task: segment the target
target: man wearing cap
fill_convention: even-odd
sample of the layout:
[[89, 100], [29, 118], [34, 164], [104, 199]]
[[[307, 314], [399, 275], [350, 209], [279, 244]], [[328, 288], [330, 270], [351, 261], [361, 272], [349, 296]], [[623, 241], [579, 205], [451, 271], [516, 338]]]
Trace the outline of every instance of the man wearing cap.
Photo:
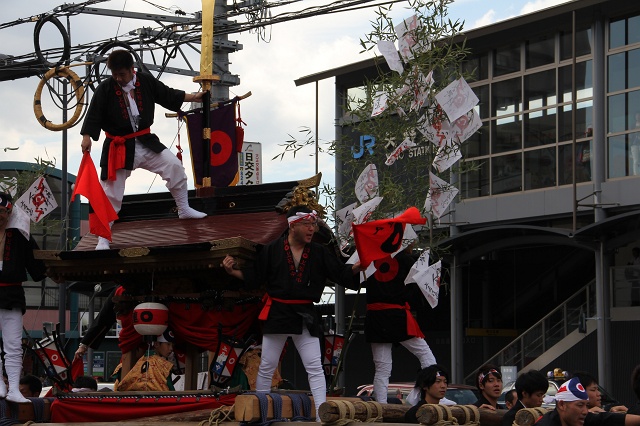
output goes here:
[[613, 426], [624, 425], [628, 426], [640, 424], [640, 416], [636, 416], [619, 413], [590, 413], [588, 409], [588, 394], [578, 378], [574, 377], [561, 385], [556, 394], [556, 408], [540, 417], [536, 424], [542, 426], [580, 426], [585, 425], [590, 426], [609, 425]]
[[[11, 195], [4, 193], [0, 193], [0, 328], [2, 332], [5, 355], [4, 362], [9, 383], [8, 392], [4, 380], [0, 380], [0, 397], [15, 402], [24, 403], [31, 402], [20, 393], [19, 385], [22, 368], [22, 345], [23, 315], [26, 311], [26, 304], [25, 293], [21, 283], [27, 280], [27, 271], [33, 281], [40, 281], [46, 277], [46, 269], [44, 263], [40, 260], [35, 260], [33, 251], [40, 249], [32, 237], [27, 238], [17, 229], [8, 226], [10, 216], [13, 208]], [[2, 367], [0, 363], [0, 379], [2, 378]]]
[[164, 391], [175, 390], [172, 379], [171, 372], [175, 364], [168, 359], [173, 352], [174, 335], [172, 331], [168, 329], [162, 334], [158, 335], [153, 343], [154, 355], [141, 357], [138, 361], [117, 386], [117, 391], [137, 391], [141, 390], [150, 391]]
[[481, 366], [478, 372], [476, 384], [481, 393], [479, 399], [473, 404], [477, 407], [493, 410], [500, 409], [504, 409], [504, 407], [497, 402], [502, 392], [503, 385], [501, 373], [499, 372], [498, 367], [491, 364]]
[[306, 369], [317, 414], [321, 403], [326, 401], [326, 382], [321, 362], [322, 357], [320, 346], [321, 326], [313, 303], [319, 302], [328, 280], [352, 288], [358, 288], [357, 274], [361, 271], [359, 262], [353, 265], [344, 264], [324, 246], [311, 240], [318, 229], [317, 213], [305, 206], [295, 206], [287, 212], [288, 229], [283, 236], [265, 246], [258, 253], [252, 268], [237, 269], [235, 258], [227, 255], [222, 264], [228, 274], [238, 279], [246, 281], [248, 287], [258, 288], [265, 287], [265, 305], [259, 317], [263, 322], [262, 356], [256, 383], [256, 392], [267, 392], [271, 390], [272, 377], [279, 362], [287, 338], [291, 337]]

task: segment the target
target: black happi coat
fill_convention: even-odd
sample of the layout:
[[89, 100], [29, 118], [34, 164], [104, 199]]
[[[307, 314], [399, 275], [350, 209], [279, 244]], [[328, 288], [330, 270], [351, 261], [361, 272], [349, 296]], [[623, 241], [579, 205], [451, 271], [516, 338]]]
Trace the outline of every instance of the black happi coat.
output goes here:
[[[40, 249], [32, 236], [28, 241], [19, 230], [9, 227], [6, 231], [6, 235], [3, 258], [3, 266], [0, 272], [0, 283], [21, 283], [27, 280], [27, 271], [30, 275], [33, 281], [38, 281], [44, 279], [46, 268], [43, 262], [34, 258], [33, 250]], [[0, 287], [0, 309], [9, 309], [18, 308], [22, 309], [23, 315], [26, 310], [26, 303], [24, 290], [20, 284], [15, 286], [6, 286]]]
[[[319, 302], [328, 280], [340, 285], [350, 288], [357, 288], [359, 275], [352, 272], [352, 265], [343, 263], [323, 245], [313, 242], [308, 245], [309, 249], [308, 259], [301, 276], [290, 276], [287, 252], [285, 252], [285, 243], [288, 234], [285, 235], [263, 247], [257, 255], [254, 266], [243, 270], [244, 279], [248, 287], [258, 288], [265, 285], [267, 293], [274, 298], [289, 300], [310, 300], [314, 302]], [[301, 334], [304, 323], [312, 336], [320, 337], [321, 333], [320, 323], [313, 304], [289, 304], [278, 302], [274, 300], [271, 307], [267, 318], [263, 325], [263, 334]], [[299, 283], [296, 278], [301, 278]]]
[[[128, 102], [125, 98], [126, 94], [113, 78], [109, 77], [101, 83], [96, 90], [92, 99], [81, 130], [82, 135], [89, 134], [93, 140], [98, 140], [101, 130], [115, 136], [123, 136], [134, 133], [127, 110]], [[155, 104], [158, 104], [171, 111], [178, 111], [184, 101], [185, 92], [171, 88], [167, 86], [149, 74], [138, 72], [136, 78], [135, 96], [140, 118], [138, 131], [151, 127], [154, 121]], [[154, 152], [159, 153], [166, 148], [155, 134], [151, 133], [136, 138]], [[110, 138], [105, 138], [100, 162], [102, 180], [107, 180]], [[135, 151], [135, 139], [131, 138], [125, 142], [126, 151], [125, 168], [132, 171]]]
[[[626, 414], [622, 413], [605, 413], [588, 413], [584, 422], [584, 426], [598, 426], [602, 425], [615, 426], [624, 426]], [[554, 409], [539, 418], [535, 424], [539, 426], [561, 426], [562, 424], [560, 417], [556, 409]]]
[[[384, 303], [404, 306], [406, 302], [412, 301], [410, 305], [421, 304], [424, 297], [415, 283], [405, 285], [404, 281], [415, 261], [409, 254], [402, 252], [393, 257], [374, 262], [378, 269], [366, 282], [366, 304]], [[367, 310], [365, 322], [365, 337], [367, 342], [378, 343], [395, 343], [404, 341], [414, 337], [407, 334], [407, 312], [403, 309], [387, 309], [383, 310]]]

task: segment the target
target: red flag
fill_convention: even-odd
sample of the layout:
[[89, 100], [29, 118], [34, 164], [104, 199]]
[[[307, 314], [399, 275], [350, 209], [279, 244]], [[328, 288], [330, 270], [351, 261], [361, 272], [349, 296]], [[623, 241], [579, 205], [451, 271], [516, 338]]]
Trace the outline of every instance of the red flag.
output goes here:
[[378, 220], [364, 223], [352, 225], [355, 243], [362, 267], [366, 268], [372, 261], [385, 258], [395, 252], [401, 247], [404, 233], [405, 224], [426, 224], [426, 218], [421, 217], [419, 210], [415, 207], [410, 207], [401, 215], [395, 218]]
[[109, 225], [110, 222], [119, 218], [99, 182], [95, 166], [90, 156], [89, 152], [85, 152], [78, 171], [74, 190], [70, 201], [74, 201], [76, 194], [81, 195], [88, 199], [90, 206], [93, 210], [89, 215], [90, 232], [95, 235], [106, 238], [111, 241], [112, 239], [111, 229]]

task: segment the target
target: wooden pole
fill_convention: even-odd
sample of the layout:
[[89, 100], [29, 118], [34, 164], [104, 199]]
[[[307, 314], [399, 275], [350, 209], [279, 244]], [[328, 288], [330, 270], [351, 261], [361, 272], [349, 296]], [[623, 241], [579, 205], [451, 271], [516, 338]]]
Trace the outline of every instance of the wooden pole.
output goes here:
[[369, 422], [380, 421], [388, 423], [399, 422], [403, 422], [405, 414], [412, 406], [404, 404], [381, 404], [376, 402], [364, 401], [348, 401], [335, 399], [321, 404], [319, 408], [319, 414], [320, 420], [324, 423], [333, 423], [349, 419], [362, 422], [367, 421]]

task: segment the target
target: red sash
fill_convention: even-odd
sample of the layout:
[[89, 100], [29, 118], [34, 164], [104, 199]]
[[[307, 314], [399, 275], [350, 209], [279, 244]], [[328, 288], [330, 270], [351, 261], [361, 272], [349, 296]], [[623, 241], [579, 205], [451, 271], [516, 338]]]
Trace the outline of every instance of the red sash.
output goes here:
[[115, 136], [105, 132], [106, 136], [111, 139], [108, 157], [108, 180], [116, 181], [116, 171], [125, 167], [126, 150], [124, 144], [126, 140], [130, 139], [150, 133], [150, 127], [122, 136]]
[[0, 282], [0, 287], [17, 286], [21, 286], [22, 284], [22, 282], [8, 283]]
[[367, 304], [367, 310], [378, 311], [376, 310], [399, 309], [403, 309], [406, 311], [407, 325], [407, 335], [416, 337], [420, 338], [424, 338], [424, 335], [421, 330], [416, 320], [411, 313], [409, 304], [406, 302], [404, 306], [396, 304], [380, 303], [374, 303], [370, 304]]
[[263, 297], [263, 301], [265, 304], [259, 315], [259, 320], [267, 320], [268, 316], [273, 300], [274, 301], [286, 304], [313, 304], [313, 300], [296, 300], [290, 299], [292, 300], [285, 299], [273, 298], [266, 293]]

